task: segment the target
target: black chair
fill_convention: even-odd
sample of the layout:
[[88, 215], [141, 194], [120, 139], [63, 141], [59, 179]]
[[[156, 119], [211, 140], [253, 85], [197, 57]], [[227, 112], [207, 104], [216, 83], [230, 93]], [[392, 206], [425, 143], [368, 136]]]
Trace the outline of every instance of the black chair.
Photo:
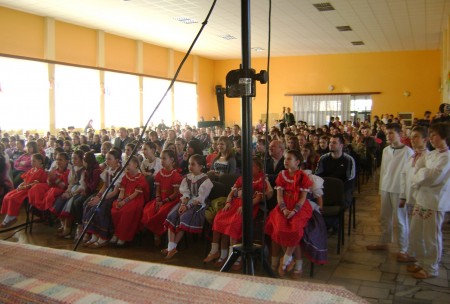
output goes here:
[[323, 209], [322, 214], [324, 218], [338, 218], [338, 235], [337, 250], [337, 254], [340, 254], [341, 241], [344, 245], [344, 215], [346, 207], [344, 191], [344, 184], [342, 180], [336, 178], [328, 177], [323, 177], [324, 181]]
[[234, 174], [223, 174], [218, 177], [218, 181], [228, 187], [227, 192], [228, 190], [226, 197], [228, 194], [231, 190], [231, 188], [235, 183], [239, 176], [240, 175]]
[[350, 237], [352, 225], [354, 230], [356, 223], [356, 200], [353, 194], [355, 186], [355, 180], [351, 180], [344, 183], [344, 194], [345, 198], [346, 208], [349, 212], [348, 221], [348, 237], [349, 235]]

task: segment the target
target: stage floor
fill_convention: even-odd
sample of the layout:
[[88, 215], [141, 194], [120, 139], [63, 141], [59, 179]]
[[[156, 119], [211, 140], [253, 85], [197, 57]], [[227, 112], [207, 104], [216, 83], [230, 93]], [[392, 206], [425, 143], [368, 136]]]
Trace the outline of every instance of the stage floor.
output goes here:
[[183, 267], [136, 261], [91, 254], [0, 241], [0, 302], [5, 303], [366, 303], [366, 301], [340, 286], [274, 279], [261, 277], [222, 273]]

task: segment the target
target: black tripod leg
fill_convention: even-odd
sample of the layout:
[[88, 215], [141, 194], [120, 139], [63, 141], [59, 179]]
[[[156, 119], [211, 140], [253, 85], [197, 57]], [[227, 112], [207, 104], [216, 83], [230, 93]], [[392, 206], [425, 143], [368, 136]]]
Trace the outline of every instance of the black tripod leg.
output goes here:
[[241, 254], [240, 253], [240, 252], [233, 250], [232, 254], [230, 255], [225, 263], [220, 270], [220, 272], [228, 272]]
[[270, 265], [266, 259], [263, 259], [262, 264], [265, 271], [270, 277], [275, 278], [277, 277]]
[[245, 274], [254, 276], [254, 266], [253, 255], [251, 254], [244, 254], [243, 258], [243, 273]]

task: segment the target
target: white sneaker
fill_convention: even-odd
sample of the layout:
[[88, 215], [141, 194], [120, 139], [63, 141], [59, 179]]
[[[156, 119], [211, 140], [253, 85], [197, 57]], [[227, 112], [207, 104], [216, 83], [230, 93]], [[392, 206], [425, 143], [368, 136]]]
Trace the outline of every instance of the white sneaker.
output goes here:
[[110, 240], [109, 243], [114, 244], [116, 244], [118, 242], [118, 238], [115, 234]]

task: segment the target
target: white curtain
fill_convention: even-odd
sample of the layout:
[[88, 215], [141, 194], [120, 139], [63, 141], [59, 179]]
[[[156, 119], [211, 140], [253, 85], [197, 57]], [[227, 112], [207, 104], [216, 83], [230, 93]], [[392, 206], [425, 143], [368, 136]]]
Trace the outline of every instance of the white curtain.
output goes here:
[[350, 105], [351, 95], [303, 95], [301, 96], [293, 96], [293, 102], [294, 114], [297, 121], [304, 121], [308, 123], [308, 125], [321, 126], [326, 124], [330, 121], [330, 117], [339, 117], [341, 121], [351, 120]]

